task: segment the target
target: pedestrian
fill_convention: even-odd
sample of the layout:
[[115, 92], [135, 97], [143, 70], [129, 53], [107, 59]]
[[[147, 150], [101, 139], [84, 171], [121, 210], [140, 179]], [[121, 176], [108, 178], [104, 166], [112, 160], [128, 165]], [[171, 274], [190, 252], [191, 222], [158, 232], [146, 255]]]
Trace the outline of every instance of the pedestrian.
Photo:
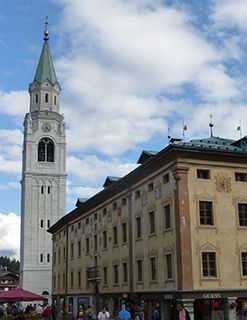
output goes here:
[[135, 314], [135, 320], [144, 320], [144, 312], [141, 307], [142, 306], [138, 306], [137, 308], [137, 312]]
[[160, 306], [159, 303], [156, 303], [155, 308], [153, 312], [153, 319], [156, 320], [160, 320], [161, 318]]
[[106, 306], [102, 306], [102, 310], [98, 313], [98, 320], [108, 320], [110, 317], [110, 315], [106, 308]]
[[88, 305], [85, 311], [86, 319], [87, 320], [91, 320], [92, 318], [92, 309], [90, 305]]
[[119, 313], [119, 320], [131, 320], [131, 316], [129, 312], [129, 311], [126, 310], [124, 305], [123, 307], [122, 305], [122, 309]]
[[178, 303], [177, 306], [175, 314], [175, 320], [191, 320], [188, 310], [185, 309], [183, 304], [182, 303]]
[[49, 304], [47, 304], [44, 309], [43, 311], [43, 315], [45, 320], [51, 320], [52, 312], [51, 308]]

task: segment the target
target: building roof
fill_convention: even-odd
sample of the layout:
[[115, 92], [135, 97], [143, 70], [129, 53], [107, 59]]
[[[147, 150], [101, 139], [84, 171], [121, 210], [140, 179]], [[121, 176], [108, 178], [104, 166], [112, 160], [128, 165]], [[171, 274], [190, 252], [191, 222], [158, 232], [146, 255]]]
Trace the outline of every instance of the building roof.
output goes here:
[[49, 46], [48, 42], [48, 38], [44, 38], [44, 42], [43, 46], [39, 60], [35, 75], [34, 80], [41, 84], [42, 83], [47, 80], [53, 85], [57, 84], [57, 80], [55, 70], [53, 63]]
[[[229, 161], [239, 163], [247, 163], [247, 136], [246, 136], [238, 140], [227, 139], [218, 137], [213, 137], [202, 139], [194, 139], [188, 142], [185, 142], [179, 139], [172, 140], [171, 143], [159, 152], [151, 151], [143, 151], [139, 159], [143, 156], [141, 165], [136, 168], [123, 177], [117, 179], [106, 188], [94, 195], [86, 201], [56, 222], [47, 232], [53, 233], [62, 228], [71, 221], [82, 214], [86, 213], [118, 193], [133, 185], [165, 164], [168, 163], [179, 157], [190, 159], [225, 161]], [[109, 180], [109, 176], [105, 181]]]
[[120, 178], [120, 177], [111, 176], [107, 176], [107, 177], [103, 185], [104, 188], [107, 188], [118, 181]]

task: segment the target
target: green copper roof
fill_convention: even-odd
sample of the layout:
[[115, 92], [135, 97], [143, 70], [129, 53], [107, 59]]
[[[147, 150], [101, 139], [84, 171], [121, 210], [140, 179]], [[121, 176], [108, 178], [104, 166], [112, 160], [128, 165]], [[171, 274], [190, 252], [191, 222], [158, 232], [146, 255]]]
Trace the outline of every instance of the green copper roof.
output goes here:
[[39, 60], [37, 68], [35, 75], [34, 80], [40, 83], [42, 83], [47, 80], [51, 82], [52, 85], [56, 85], [57, 81], [55, 70], [53, 64], [49, 46], [48, 41], [49, 40], [45, 39], [41, 54]]

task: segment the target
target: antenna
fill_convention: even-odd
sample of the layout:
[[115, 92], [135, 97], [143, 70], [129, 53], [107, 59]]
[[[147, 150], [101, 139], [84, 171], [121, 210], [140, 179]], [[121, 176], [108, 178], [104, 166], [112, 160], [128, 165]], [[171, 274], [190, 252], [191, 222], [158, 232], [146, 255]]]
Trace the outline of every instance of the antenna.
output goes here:
[[237, 127], [237, 131], [239, 131], [240, 135], [240, 140], [242, 137], [242, 131], [241, 124], [241, 120], [239, 120], [239, 126]]
[[211, 137], [213, 137], [213, 127], [214, 125], [212, 121], [212, 114], [210, 114], [210, 123], [209, 124]]
[[183, 134], [183, 140], [185, 140], [185, 133], [187, 130], [187, 125], [184, 124], [184, 121], [182, 121], [182, 127], [183, 131], [182, 136]]

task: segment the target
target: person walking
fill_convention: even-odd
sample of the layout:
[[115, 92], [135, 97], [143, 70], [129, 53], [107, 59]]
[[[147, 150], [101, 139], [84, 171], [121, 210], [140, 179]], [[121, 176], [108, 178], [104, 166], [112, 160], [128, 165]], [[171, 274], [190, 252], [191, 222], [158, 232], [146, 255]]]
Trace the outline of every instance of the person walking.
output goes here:
[[110, 317], [110, 315], [106, 308], [106, 306], [102, 306], [102, 308], [100, 312], [98, 314], [98, 320], [108, 320]]
[[188, 310], [185, 309], [183, 304], [182, 303], [178, 303], [177, 305], [177, 309], [175, 313], [175, 320], [191, 320]]
[[122, 309], [119, 313], [119, 320], [131, 320], [131, 317], [130, 312], [125, 309], [125, 306], [122, 306]]

